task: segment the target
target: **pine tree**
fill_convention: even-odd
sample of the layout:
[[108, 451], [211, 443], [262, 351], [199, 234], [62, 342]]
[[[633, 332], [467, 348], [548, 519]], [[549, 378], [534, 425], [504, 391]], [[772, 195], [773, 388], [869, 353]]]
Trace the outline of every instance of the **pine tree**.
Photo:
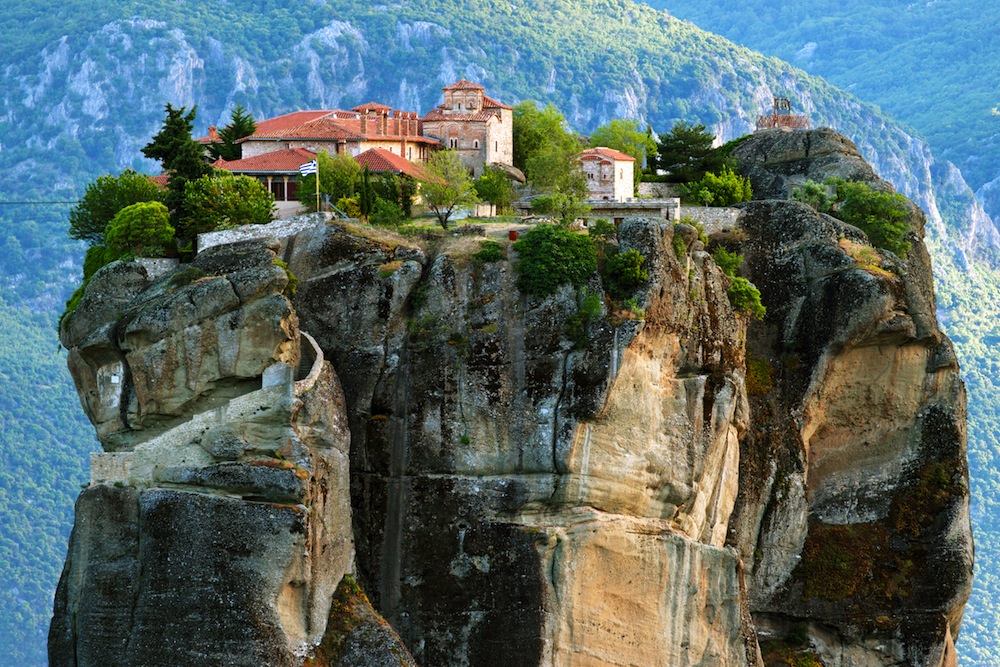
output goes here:
[[242, 158], [242, 148], [237, 142], [241, 139], [252, 135], [256, 130], [255, 120], [250, 112], [244, 108], [242, 104], [238, 104], [231, 112], [229, 124], [219, 131], [220, 142], [213, 142], [209, 147], [210, 156], [213, 161], [220, 159], [230, 161]]
[[183, 221], [187, 217], [184, 208], [184, 195], [186, 184], [212, 172], [203, 147], [191, 137], [197, 106], [186, 112], [185, 106], [175, 110], [169, 102], [165, 107], [166, 117], [160, 130], [141, 151], [147, 158], [160, 160], [164, 171], [169, 175], [168, 192], [165, 202], [171, 213], [171, 219], [179, 237], [189, 237]]

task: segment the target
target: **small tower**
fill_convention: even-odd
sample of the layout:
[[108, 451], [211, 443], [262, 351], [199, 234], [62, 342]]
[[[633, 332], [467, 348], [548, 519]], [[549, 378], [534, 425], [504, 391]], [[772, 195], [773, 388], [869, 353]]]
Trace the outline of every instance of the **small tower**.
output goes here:
[[809, 129], [809, 116], [792, 114], [791, 109], [791, 102], [789, 98], [779, 97], [775, 97], [773, 101], [773, 109], [772, 114], [759, 116], [757, 120], [757, 130], [773, 128]]

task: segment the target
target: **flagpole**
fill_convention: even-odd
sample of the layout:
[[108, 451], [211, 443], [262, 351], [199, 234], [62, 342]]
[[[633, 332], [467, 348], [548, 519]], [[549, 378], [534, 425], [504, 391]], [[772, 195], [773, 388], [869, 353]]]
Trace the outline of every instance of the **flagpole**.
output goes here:
[[316, 163], [316, 204], [317, 212], [321, 211], [320, 206], [320, 178], [319, 167], [318, 154], [315, 161]]

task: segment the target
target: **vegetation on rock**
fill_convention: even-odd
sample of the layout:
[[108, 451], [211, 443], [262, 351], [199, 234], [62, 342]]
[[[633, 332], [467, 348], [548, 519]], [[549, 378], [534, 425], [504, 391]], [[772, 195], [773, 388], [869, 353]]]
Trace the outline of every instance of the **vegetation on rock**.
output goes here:
[[522, 292], [538, 296], [553, 294], [559, 286], [567, 283], [577, 287], [582, 287], [597, 268], [596, 252], [589, 238], [560, 225], [542, 224], [534, 228], [513, 244], [518, 257], [515, 267], [517, 274], [517, 287]]
[[250, 224], [265, 224], [272, 219], [274, 198], [265, 185], [253, 177], [242, 175], [234, 175], [227, 172], [218, 172], [188, 182], [185, 188], [184, 205], [187, 217], [183, 223], [188, 233], [197, 234], [222, 229], [228, 229]]
[[100, 176], [87, 186], [79, 202], [74, 206], [69, 215], [69, 236], [74, 239], [86, 241], [92, 244], [104, 244], [106, 226], [122, 208], [139, 202], [164, 201], [166, 193], [147, 176], [128, 169], [117, 176], [108, 175]]

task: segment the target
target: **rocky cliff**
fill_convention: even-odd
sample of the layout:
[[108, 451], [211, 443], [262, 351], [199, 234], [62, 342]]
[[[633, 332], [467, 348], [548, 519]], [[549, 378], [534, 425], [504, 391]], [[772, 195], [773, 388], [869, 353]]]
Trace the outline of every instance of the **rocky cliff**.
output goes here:
[[[477, 260], [475, 237], [411, 240], [375, 228], [319, 222], [294, 236], [210, 248], [188, 266], [158, 278], [137, 264], [114, 264], [99, 271], [61, 333], [81, 399], [107, 450], [94, 460], [95, 478], [81, 496], [50, 635], [52, 665], [132, 664], [359, 665], [950, 665], [971, 577], [964, 394], [951, 344], [937, 327], [922, 217], [914, 206], [910, 254], [903, 259], [869, 246], [863, 232], [785, 198], [796, 181], [840, 173], [885, 188], [849, 142], [831, 132], [776, 133], [753, 136], [735, 154], [765, 200], [744, 205], [736, 227], [704, 239], [690, 226], [629, 218], [617, 229], [617, 248], [641, 252], [648, 276], [632, 295], [644, 309], [639, 316], [604, 297], [597, 313], [583, 303], [605, 289], [598, 273], [582, 289], [564, 285], [545, 298], [517, 290], [517, 251], [509, 244], [499, 261]], [[730, 304], [729, 280], [706, 251], [706, 242], [743, 253], [742, 273], [759, 285], [768, 316], [753, 322]], [[301, 282], [290, 295], [280, 257]]]

